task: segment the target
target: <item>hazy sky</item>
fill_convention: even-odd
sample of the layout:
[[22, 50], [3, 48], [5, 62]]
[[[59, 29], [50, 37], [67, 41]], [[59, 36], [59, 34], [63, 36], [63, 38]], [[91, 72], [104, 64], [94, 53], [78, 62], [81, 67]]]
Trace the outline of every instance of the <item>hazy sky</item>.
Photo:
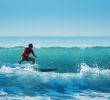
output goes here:
[[12, 35], [58, 35], [96, 35], [100, 36], [105, 35], [109, 35], [110, 37], [110, 0], [0, 0], [0, 36], [5, 35], [5, 36]]

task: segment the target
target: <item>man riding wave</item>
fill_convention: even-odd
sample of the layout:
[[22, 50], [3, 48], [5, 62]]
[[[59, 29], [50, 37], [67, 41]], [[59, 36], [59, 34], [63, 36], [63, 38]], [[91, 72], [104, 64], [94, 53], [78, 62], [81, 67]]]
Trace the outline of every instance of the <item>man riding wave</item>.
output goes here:
[[37, 57], [34, 52], [32, 48], [33, 48], [33, 44], [29, 44], [28, 47], [24, 48], [24, 51], [23, 52], [20, 60], [19, 63], [20, 65], [22, 62], [23, 61], [32, 61], [33, 65], [35, 62], [35, 58], [31, 57], [28, 56], [32, 53], [34, 57]]

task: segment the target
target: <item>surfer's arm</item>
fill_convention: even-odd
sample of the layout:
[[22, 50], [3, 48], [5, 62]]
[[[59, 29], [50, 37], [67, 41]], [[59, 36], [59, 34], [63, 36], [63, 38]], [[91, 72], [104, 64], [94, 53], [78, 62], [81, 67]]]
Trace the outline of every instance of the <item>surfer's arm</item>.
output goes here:
[[32, 53], [34, 57], [37, 57], [34, 52], [34, 50]]

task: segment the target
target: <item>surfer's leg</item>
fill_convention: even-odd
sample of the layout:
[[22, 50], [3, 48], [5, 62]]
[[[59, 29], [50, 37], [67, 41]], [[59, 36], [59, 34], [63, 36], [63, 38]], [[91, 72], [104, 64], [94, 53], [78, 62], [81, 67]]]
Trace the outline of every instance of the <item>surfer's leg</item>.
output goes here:
[[18, 63], [21, 64], [22, 62], [23, 60], [24, 62], [24, 58], [22, 56], [20, 60]]
[[35, 59], [31, 57], [28, 57], [28, 61], [32, 61], [33, 64], [35, 64]]
[[22, 57], [19, 62], [19, 64], [21, 64], [23, 60]]

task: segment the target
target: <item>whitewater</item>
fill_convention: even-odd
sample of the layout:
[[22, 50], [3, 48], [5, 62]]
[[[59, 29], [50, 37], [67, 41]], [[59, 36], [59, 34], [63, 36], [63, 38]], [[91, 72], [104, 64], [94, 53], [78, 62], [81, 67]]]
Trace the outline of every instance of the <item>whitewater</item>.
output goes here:
[[[96, 99], [105, 100], [110, 100], [110, 37], [0, 37], [0, 100], [89, 100], [98, 100]], [[23, 62], [22, 64], [18, 64], [18, 62], [22, 53], [24, 48], [29, 44], [27, 43], [33, 43], [34, 45], [34, 50], [37, 56], [36, 60], [36, 64], [32, 65], [31, 63]], [[44, 69], [48, 68], [54, 68], [57, 70], [50, 72], [41, 72], [37, 70], [36, 69], [36, 68], [40, 68]]]

